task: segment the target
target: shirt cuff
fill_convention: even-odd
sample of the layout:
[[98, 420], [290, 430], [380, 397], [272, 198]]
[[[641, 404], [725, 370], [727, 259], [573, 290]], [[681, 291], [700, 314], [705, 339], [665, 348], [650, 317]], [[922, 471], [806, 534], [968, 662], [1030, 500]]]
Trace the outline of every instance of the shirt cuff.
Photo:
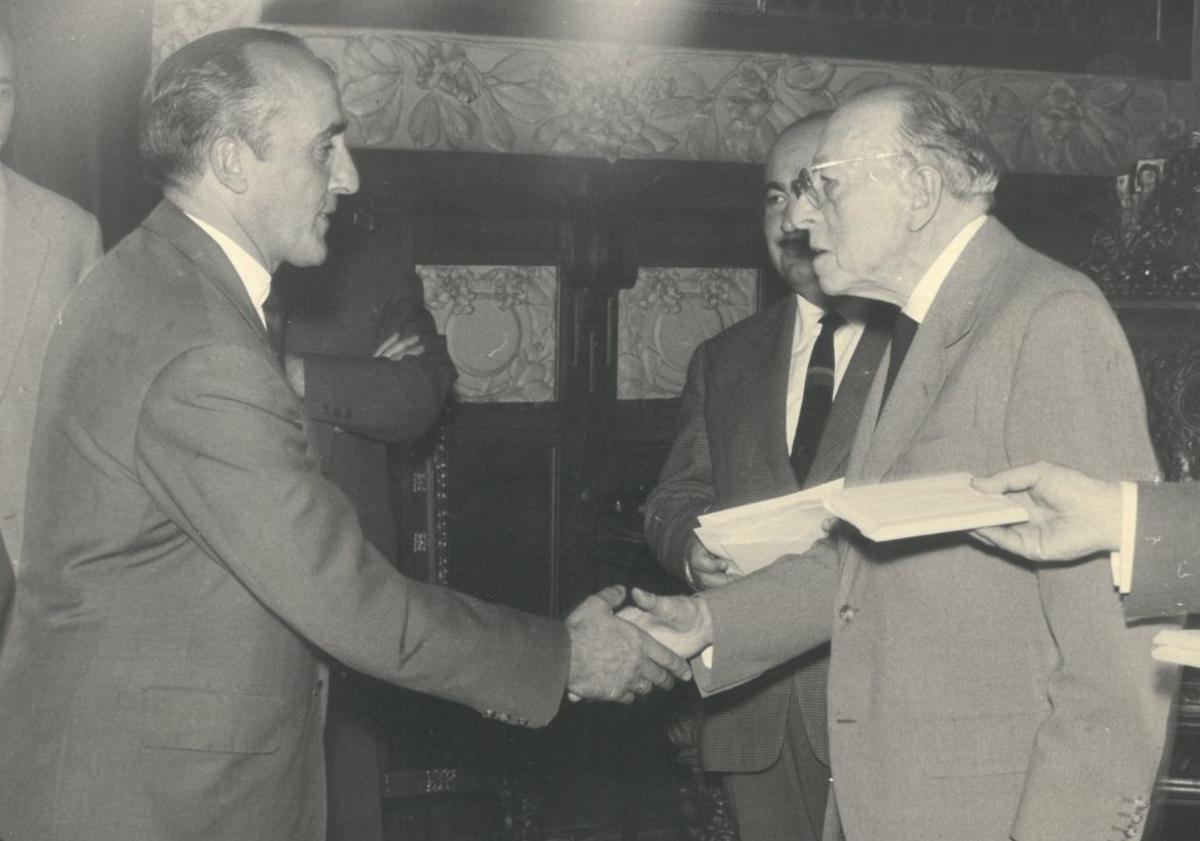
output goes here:
[[1131, 592], [1133, 566], [1136, 536], [1138, 491], [1136, 482], [1122, 481], [1120, 485], [1121, 497], [1121, 532], [1119, 550], [1110, 553], [1110, 562], [1113, 576], [1114, 586], [1120, 594], [1127, 594]]

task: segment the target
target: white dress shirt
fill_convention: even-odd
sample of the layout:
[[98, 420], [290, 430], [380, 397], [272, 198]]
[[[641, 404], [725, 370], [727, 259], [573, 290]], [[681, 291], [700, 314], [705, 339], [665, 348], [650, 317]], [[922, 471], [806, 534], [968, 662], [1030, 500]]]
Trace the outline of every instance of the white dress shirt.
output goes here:
[[917, 283], [901, 311], [919, 324], [923, 321], [949, 273], [971, 240], [987, 220], [987, 215], [980, 215], [966, 224], [929, 267]]
[[[826, 312], [798, 294], [795, 296], [797, 307], [787, 390], [786, 421], [787, 451], [791, 450], [802, 405], [808, 366], [816, 340], [821, 330], [820, 319]], [[834, 391], [835, 395], [864, 329], [864, 322], [848, 320], [834, 333]]]
[[255, 310], [265, 328], [266, 322], [263, 305], [270, 292], [271, 284], [271, 273], [256, 259], [231, 238], [208, 223], [185, 211], [185, 215], [213, 239], [223, 251], [233, 266], [246, 291]]

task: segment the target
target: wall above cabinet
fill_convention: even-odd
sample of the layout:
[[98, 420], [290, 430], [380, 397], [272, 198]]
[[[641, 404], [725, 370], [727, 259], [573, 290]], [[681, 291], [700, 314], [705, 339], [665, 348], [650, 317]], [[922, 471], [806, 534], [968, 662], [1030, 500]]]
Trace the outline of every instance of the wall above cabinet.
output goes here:
[[1194, 7], [1190, 0], [863, 0], [277, 0], [266, 5], [266, 20], [285, 24], [416, 29], [473, 34], [667, 45], [896, 61], [1182, 79], [1190, 78]]

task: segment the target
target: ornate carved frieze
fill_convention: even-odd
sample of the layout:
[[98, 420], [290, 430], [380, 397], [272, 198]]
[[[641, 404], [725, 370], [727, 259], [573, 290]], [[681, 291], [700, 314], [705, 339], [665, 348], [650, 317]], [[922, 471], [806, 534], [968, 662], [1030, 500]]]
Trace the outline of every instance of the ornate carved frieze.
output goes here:
[[621, 291], [619, 301], [618, 372], [617, 399], [671, 398], [681, 394], [691, 354], [701, 342], [756, 311], [757, 269], [677, 268], [647, 268], [640, 271], [634, 289]]
[[[881, 62], [640, 45], [601, 44], [393, 30], [289, 27], [337, 69], [354, 145], [379, 148], [463, 150], [620, 158], [652, 158], [759, 162], [783, 126], [812, 111], [831, 107], [862, 88], [888, 81], [916, 82], [950, 91], [967, 101], [983, 120], [1011, 171], [1114, 175], [1139, 157], [1152, 157], [1200, 123], [1200, 95], [1191, 83], [1129, 78]], [[153, 49], [158, 57], [206, 31], [253, 22], [261, 18], [262, 0], [156, 0]], [[818, 4], [810, 11], [825, 14], [834, 6]], [[1100, 22], [1102, 14], [1079, 16]]]
[[474, 402], [542, 402], [555, 400], [557, 336], [557, 308], [558, 282], [555, 268], [544, 266], [416, 266], [424, 287], [425, 303], [434, 318], [439, 332], [446, 337], [448, 351], [460, 375], [454, 389], [459, 400]]
[[1012, 171], [1105, 174], [1119, 172], [1137, 158], [1149, 156], [1200, 122], [1196, 87], [1186, 83], [1120, 78], [723, 52], [655, 47], [588, 44], [379, 31], [359, 32], [297, 28], [312, 48], [338, 68], [345, 104], [353, 123], [353, 143], [391, 148], [460, 149], [623, 158], [761, 161], [780, 129], [801, 115], [833, 106], [862, 88], [894, 80], [934, 86], [962, 97], [981, 117]]

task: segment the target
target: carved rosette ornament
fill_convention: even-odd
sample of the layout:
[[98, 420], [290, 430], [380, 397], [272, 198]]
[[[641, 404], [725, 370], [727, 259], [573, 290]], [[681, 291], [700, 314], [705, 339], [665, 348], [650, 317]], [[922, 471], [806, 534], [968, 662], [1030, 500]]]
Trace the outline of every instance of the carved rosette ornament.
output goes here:
[[426, 306], [433, 316], [439, 332], [446, 337], [448, 351], [460, 375], [454, 389], [459, 400], [470, 402], [545, 402], [555, 399], [555, 363], [557, 352], [557, 271], [550, 266], [419, 266], [415, 269], [423, 281]]
[[619, 399], [645, 399], [677, 397], [681, 393], [692, 353], [701, 342], [753, 313], [756, 308], [757, 269], [679, 268], [647, 268], [640, 270], [634, 289], [620, 291], [619, 303], [618, 370], [617, 395]]

